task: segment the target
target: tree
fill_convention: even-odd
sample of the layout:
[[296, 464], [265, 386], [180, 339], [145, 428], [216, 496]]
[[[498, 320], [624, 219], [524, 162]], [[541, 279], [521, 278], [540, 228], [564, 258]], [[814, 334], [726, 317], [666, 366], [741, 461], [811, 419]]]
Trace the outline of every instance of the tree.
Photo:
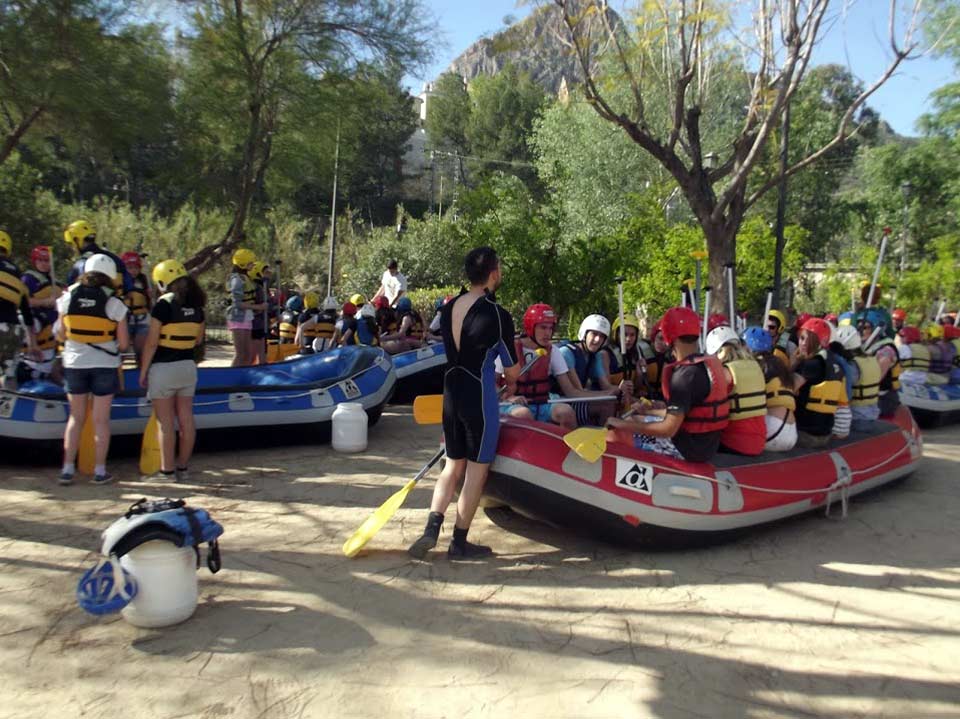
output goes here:
[[[735, 15], [724, 13], [722, 5], [710, 0], [670, 0], [646, 4], [634, 14], [632, 33], [611, 21], [605, 0], [553, 0], [563, 17], [567, 40], [584, 74], [583, 90], [586, 100], [602, 118], [620, 128], [645, 152], [654, 157], [673, 177], [705, 234], [710, 260], [710, 283], [716, 288], [725, 289], [724, 266], [736, 260], [736, 237], [747, 211], [780, 181], [780, 173], [752, 186], [750, 180], [785, 110], [796, 98], [829, 7], [829, 0], [762, 0], [752, 14], [754, 37], [746, 64], [738, 58], [730, 35], [736, 36]], [[915, 0], [909, 24], [901, 42], [891, 31], [890, 46], [893, 58], [878, 79], [854, 98], [840, 117], [829, 140], [795, 161], [782, 174], [792, 176], [842, 144], [857, 128], [854, 119], [859, 108], [918, 47], [915, 36], [922, 0]], [[712, 80], [729, 73], [750, 77], [749, 98], [738, 129], [722, 144], [705, 144], [703, 131], [717, 101], [712, 95]], [[669, 91], [664, 98], [651, 91], [651, 77], [664, 77]], [[609, 87], [630, 87], [629, 102], [617, 102]], [[711, 148], [722, 149], [717, 166], [704, 162]], [[618, 72], [601, 74], [602, 60], [612, 58]], [[598, 39], [590, 30], [599, 23], [605, 27], [605, 37]]]
[[193, 33], [184, 40], [194, 68], [199, 70], [193, 90], [204, 97], [195, 112], [211, 129], [219, 118], [229, 132], [229, 147], [218, 141], [229, 160], [221, 165], [234, 168], [229, 199], [234, 209], [233, 220], [222, 241], [207, 247], [185, 263], [193, 270], [203, 272], [240, 242], [252, 201], [270, 165], [275, 136], [296, 120], [290, 111], [298, 90], [304, 86], [304, 79], [336, 74], [366, 60], [416, 68], [430, 53], [423, 41], [429, 35], [427, 19], [419, 0], [375, 0], [326, 2], [322, 0], [263, 0], [252, 4], [239, 0], [198, 0], [191, 2]]
[[465, 152], [467, 148], [466, 127], [470, 117], [471, 107], [464, 79], [457, 74], [447, 72], [439, 77], [428, 100], [426, 119], [426, 129], [435, 147], [456, 152]]

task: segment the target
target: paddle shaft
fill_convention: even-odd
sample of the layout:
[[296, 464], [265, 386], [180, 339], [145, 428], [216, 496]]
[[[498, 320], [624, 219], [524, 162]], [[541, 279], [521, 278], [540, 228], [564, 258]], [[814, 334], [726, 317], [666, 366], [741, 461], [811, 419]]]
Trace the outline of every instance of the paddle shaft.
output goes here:
[[890, 228], [884, 228], [880, 249], [865, 308], [867, 309], [872, 308], [875, 291], [879, 278], [879, 276], [887, 245], [888, 237], [890, 233]]
[[[535, 402], [530, 404], [557, 404], [566, 403], [589, 402], [601, 402], [614, 401], [619, 398], [610, 394], [606, 396], [586, 397], [576, 397], [570, 398], [564, 397], [546, 400], [543, 402]], [[506, 402], [501, 402], [500, 406], [508, 406], [516, 403]], [[517, 404], [515, 406], [525, 406]]]

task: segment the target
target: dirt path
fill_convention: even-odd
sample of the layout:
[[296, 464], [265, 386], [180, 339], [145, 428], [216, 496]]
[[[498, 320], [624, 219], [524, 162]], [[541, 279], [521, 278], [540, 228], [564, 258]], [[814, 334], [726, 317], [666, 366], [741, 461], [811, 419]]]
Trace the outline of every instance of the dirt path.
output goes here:
[[[57, 488], [50, 471], [0, 466], [0, 563], [0, 663], [4, 686], [0, 717], [445, 717], [492, 716], [567, 717], [960, 716], [960, 502], [956, 485], [960, 456], [960, 426], [927, 434], [925, 466], [912, 479], [853, 501], [845, 522], [809, 515], [710, 550], [648, 554], [628, 552], [536, 524], [499, 509], [478, 517], [474, 535], [496, 547], [499, 556], [487, 563], [456, 565], [438, 553], [427, 563], [409, 562], [403, 550], [422, 528], [432, 484], [426, 480], [362, 557], [346, 560], [338, 549], [347, 535], [430, 456], [437, 430], [415, 426], [407, 409], [391, 409], [371, 432], [370, 451], [354, 458], [336, 454], [327, 446], [242, 451], [198, 456], [189, 486], [143, 485], [131, 460], [111, 465], [120, 480], [115, 486]], [[83, 568], [93, 564], [99, 531], [144, 494], [185, 496], [225, 524], [222, 573], [201, 572], [201, 605], [193, 618], [179, 627], [153, 631], [134, 628], [119, 618], [98, 620], [77, 609], [73, 590]]]

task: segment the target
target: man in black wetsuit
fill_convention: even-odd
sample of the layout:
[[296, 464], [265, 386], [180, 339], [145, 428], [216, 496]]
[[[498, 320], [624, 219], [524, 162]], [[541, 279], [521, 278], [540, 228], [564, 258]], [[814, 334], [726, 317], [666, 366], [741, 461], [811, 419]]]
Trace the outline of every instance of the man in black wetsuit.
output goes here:
[[502, 282], [498, 257], [491, 247], [479, 247], [465, 257], [464, 270], [471, 287], [442, 308], [440, 322], [448, 362], [444, 380], [443, 427], [446, 450], [445, 467], [435, 486], [429, 517], [423, 535], [407, 550], [411, 556], [421, 559], [436, 545], [446, 510], [461, 478], [465, 479], [457, 502], [457, 515], [448, 557], [452, 559], [471, 559], [492, 555], [491, 548], [466, 541], [468, 530], [478, 505], [491, 463], [495, 457], [499, 430], [499, 404], [494, 366], [496, 357], [501, 359], [509, 392], [513, 395], [520, 368], [515, 355], [513, 322], [509, 313], [497, 304], [493, 294]]

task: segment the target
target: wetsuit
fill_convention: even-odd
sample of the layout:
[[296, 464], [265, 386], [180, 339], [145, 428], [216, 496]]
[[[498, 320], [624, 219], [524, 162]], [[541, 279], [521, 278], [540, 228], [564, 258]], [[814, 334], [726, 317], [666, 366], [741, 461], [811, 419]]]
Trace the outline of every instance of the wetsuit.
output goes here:
[[499, 357], [504, 367], [512, 367], [517, 361], [514, 343], [514, 323], [508, 312], [498, 305], [489, 293], [474, 301], [464, 317], [458, 350], [453, 340], [452, 313], [455, 301], [448, 302], [441, 310], [441, 327], [448, 362], [444, 379], [443, 426], [447, 456], [451, 459], [465, 459], [479, 463], [491, 463], [495, 457], [499, 430], [499, 410], [495, 368], [495, 360]]

